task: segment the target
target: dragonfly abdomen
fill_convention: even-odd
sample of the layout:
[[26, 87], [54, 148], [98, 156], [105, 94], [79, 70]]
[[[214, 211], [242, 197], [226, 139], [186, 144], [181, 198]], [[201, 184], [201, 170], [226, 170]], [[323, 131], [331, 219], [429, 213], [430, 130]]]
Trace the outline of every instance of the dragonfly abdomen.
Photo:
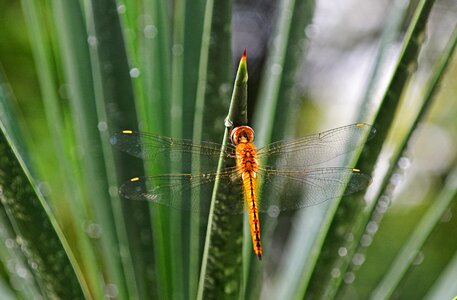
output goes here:
[[258, 204], [256, 194], [256, 174], [254, 171], [242, 172], [244, 192], [246, 203], [248, 210], [249, 218], [253, 248], [255, 253], [260, 261], [262, 254], [262, 249], [260, 235], [260, 223], [258, 215]]
[[257, 173], [259, 166], [256, 157], [256, 147], [251, 141], [250, 137], [247, 135], [241, 135], [237, 141], [236, 153], [237, 159], [237, 168], [242, 177], [244, 194], [247, 208], [248, 209], [251, 234], [254, 251], [260, 261], [262, 254], [262, 249], [260, 235], [260, 223], [258, 213], [258, 205], [256, 191]]

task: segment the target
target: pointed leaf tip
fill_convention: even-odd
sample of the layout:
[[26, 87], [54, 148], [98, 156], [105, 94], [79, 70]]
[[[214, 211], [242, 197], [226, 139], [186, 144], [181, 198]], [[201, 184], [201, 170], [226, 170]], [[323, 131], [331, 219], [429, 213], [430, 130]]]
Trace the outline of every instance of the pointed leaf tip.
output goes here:
[[246, 60], [246, 53], [247, 49], [245, 48], [241, 59], [244, 61]]

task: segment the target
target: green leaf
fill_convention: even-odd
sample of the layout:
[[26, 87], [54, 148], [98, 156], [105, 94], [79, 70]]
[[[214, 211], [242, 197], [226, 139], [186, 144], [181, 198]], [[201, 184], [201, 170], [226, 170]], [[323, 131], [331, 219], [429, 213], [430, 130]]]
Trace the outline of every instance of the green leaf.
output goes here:
[[[301, 60], [305, 55], [308, 41], [305, 35], [307, 26], [311, 23], [315, 9], [315, 1], [283, 1], [280, 8], [280, 12], [275, 31], [271, 39], [272, 47], [268, 54], [263, 78], [258, 97], [258, 110], [254, 112], [254, 127], [256, 131], [256, 145], [265, 145], [271, 142], [281, 140], [293, 136], [299, 111], [300, 101], [296, 81], [301, 64]], [[295, 282], [291, 277], [296, 275], [297, 271], [302, 269], [301, 263], [307, 256], [306, 251], [302, 251], [299, 257], [294, 257], [294, 263], [277, 276], [279, 278], [271, 285], [262, 285], [264, 265], [260, 265], [253, 259], [244, 272], [248, 272], [248, 278], [245, 288], [249, 298], [260, 298], [260, 291], [263, 287], [272, 297], [288, 299], [286, 293], [294, 293]], [[266, 214], [261, 224], [265, 253], [265, 261], [277, 259], [269, 256], [268, 251], [273, 248], [274, 243], [271, 239], [278, 222], [276, 218], [268, 218]], [[252, 257], [252, 251], [248, 242], [248, 222], [245, 222], [245, 256]], [[267, 198], [269, 193], [266, 189], [261, 192], [262, 197]], [[310, 228], [306, 228], [306, 236], [312, 235]]]
[[457, 273], [457, 252], [450, 262], [443, 271], [432, 287], [424, 298], [424, 299], [428, 300], [439, 299], [451, 299], [457, 295], [457, 284], [455, 280]]
[[2, 207], [11, 225], [3, 224], [7, 228], [12, 226], [15, 234], [15, 239], [32, 273], [42, 296], [48, 298], [79, 299], [90, 295], [87, 286], [76, 262], [47, 204], [38, 189], [27, 166], [29, 160], [21, 155], [26, 154], [18, 127], [15, 123], [14, 115], [7, 98], [6, 84], [1, 73], [0, 75], [0, 126], [1, 130], [0, 137], [0, 183], [1, 191], [0, 196]]
[[[144, 173], [142, 164], [118, 152], [113, 152], [108, 142], [110, 135], [109, 129], [113, 132], [126, 128], [135, 129], [137, 125], [133, 90], [127, 56], [119, 18], [115, 1], [92, 1], [88, 9], [89, 35], [90, 50], [96, 103], [103, 155], [104, 153], [107, 180], [110, 187], [114, 187], [132, 177], [139, 176]], [[150, 217], [147, 203], [122, 200], [118, 195], [116, 189], [112, 189], [109, 197], [96, 201], [98, 206], [96, 210], [97, 220], [105, 233], [102, 240], [106, 251], [111, 252], [108, 258], [113, 272], [108, 275], [113, 277], [114, 283], [119, 293], [119, 298], [130, 298], [134, 297], [147, 298], [156, 295], [153, 278], [143, 275], [155, 268], [153, 257], [149, 254], [152, 246]]]
[[[170, 135], [171, 97], [170, 82], [171, 76], [170, 37], [172, 30], [171, 23], [168, 18], [169, 4], [162, 1], [143, 1], [138, 9], [144, 12], [142, 19], [136, 19], [131, 29], [138, 28], [139, 56], [140, 75], [137, 79], [136, 90], [136, 111], [138, 115], [139, 127], [144, 131], [161, 133], [166, 135]], [[155, 265], [153, 269], [149, 269], [148, 272], [155, 282], [149, 282], [149, 288], [154, 290], [159, 297], [166, 299], [179, 295], [185, 295], [181, 289], [175, 289], [172, 285], [178, 278], [171, 277], [176, 273], [176, 269], [172, 269], [172, 262], [179, 254], [172, 252], [169, 235], [171, 233], [169, 212], [166, 208], [154, 207], [151, 211], [151, 219], [154, 261]], [[146, 173], [164, 172], [159, 168], [151, 163], [145, 163]], [[145, 248], [143, 255], [151, 256], [151, 249]], [[132, 106], [129, 112], [134, 114]], [[142, 175], [140, 173], [134, 176]]]
[[[81, 224], [88, 222], [98, 222], [90, 218], [86, 207], [90, 207], [90, 212], [98, 211], [106, 207], [99, 207], [99, 203], [109, 202], [110, 198], [107, 192], [109, 189], [105, 174], [105, 167], [101, 142], [98, 130], [94, 130], [98, 125], [98, 117], [96, 113], [95, 98], [86, 29], [79, 1], [55, 1], [54, 14], [58, 36], [58, 40], [63, 61], [62, 66], [69, 91], [69, 96], [74, 126], [76, 139], [77, 149], [81, 149], [77, 156], [79, 165], [84, 175], [84, 181], [79, 183], [83, 188], [84, 198], [80, 194], [78, 198], [71, 202], [73, 215], [77, 222]], [[112, 268], [112, 260], [103, 258], [112, 255], [109, 245], [101, 251], [92, 244], [84, 226], [77, 226], [76, 233], [77, 244], [81, 257], [77, 257], [83, 265], [88, 281], [92, 284], [93, 298], [102, 298], [104, 294], [103, 282], [99, 279], [99, 275], [102, 270], [115, 272]]]
[[[31, 269], [27, 264], [27, 259], [21, 251], [17, 251], [18, 246], [15, 240], [15, 235], [14, 230], [4, 210], [0, 210], [0, 223], [3, 229], [0, 233], [0, 259], [2, 263], [0, 268], [1, 274], [0, 294], [2, 298], [9, 299], [16, 299], [19, 297], [26, 299], [33, 298], [35, 295], [40, 294], [37, 283], [32, 275], [33, 274]], [[11, 272], [8, 267], [12, 262], [16, 272]], [[17, 285], [13, 284], [17, 281]]]
[[[195, 113], [195, 108], [197, 100], [197, 91], [199, 88], [198, 97], [202, 97], [205, 92], [206, 102], [213, 102], [217, 96], [211, 90], [207, 91], [205, 86], [199, 86], [198, 82], [206, 77], [207, 72], [212, 72], [215, 66], [205, 64], [207, 58], [204, 56], [207, 50], [202, 48], [202, 44], [205, 20], [206, 1], [193, 1], [192, 4], [187, 4], [185, 8], [185, 24], [182, 24], [184, 32], [182, 41], [183, 50], [182, 103], [181, 109], [183, 113], [182, 118], [182, 136], [185, 138], [193, 138], [194, 130], [193, 126], [186, 126], [195, 122], [200, 122]], [[183, 230], [183, 241], [184, 247], [180, 253], [186, 253], [184, 263], [187, 272], [183, 274], [184, 279], [188, 285], [187, 298], [196, 298], [199, 281], [199, 277], [203, 252], [205, 231], [202, 228], [201, 223], [205, 223], [207, 215], [199, 214], [187, 215], [183, 226], [189, 230]], [[227, 51], [229, 48], [229, 38], [218, 28], [214, 26], [211, 34], [221, 39], [225, 39], [214, 45], [210, 53], [218, 53], [222, 56], [231, 56]], [[211, 79], [211, 84], [216, 86], [228, 81], [228, 76], [227, 71], [230, 67], [219, 69], [219, 73], [215, 74]], [[215, 130], [207, 133], [196, 132], [194, 133], [204, 139], [217, 141], [220, 139], [222, 126], [216, 127]], [[226, 113], [225, 107], [227, 106], [228, 98], [228, 94], [226, 97], [227, 101], [219, 101], [218, 107], [222, 107], [217, 114], [211, 114], [207, 121], [214, 122]], [[222, 24], [226, 23], [231, 20], [227, 17], [216, 20]], [[218, 8], [221, 14], [226, 14], [226, 6]], [[209, 34], [206, 30], [204, 34]], [[199, 140], [194, 140], [194, 142], [199, 142]], [[198, 63], [201, 57], [201, 62], [197, 64]]]
[[371, 294], [371, 299], [385, 299], [391, 297], [401, 280], [412, 266], [413, 261], [427, 239], [431, 234], [434, 228], [440, 220], [446, 210], [457, 196], [457, 167], [448, 175], [445, 186], [432, 205], [416, 226], [414, 231], [410, 236], [395, 259], [392, 265], [381, 281]]
[[[242, 262], [241, 258], [243, 235], [243, 220], [240, 216], [223, 214], [227, 211], [226, 207], [235, 201], [239, 201], [240, 191], [225, 184], [217, 178], [214, 187], [208, 219], [208, 223], [198, 292], [197, 299], [229, 299], [239, 297], [242, 281]], [[246, 58], [242, 57], [238, 69], [228, 115], [225, 122], [226, 126], [217, 173], [220, 173], [225, 166], [235, 166], [235, 158], [227, 158], [222, 155], [230, 141], [231, 128], [247, 124], [247, 83], [248, 77], [247, 73]]]
[[[455, 29], [445, 49], [433, 69], [432, 75], [429, 82], [426, 87], [423, 99], [421, 106], [413, 120], [412, 119], [408, 130], [406, 133], [396, 146], [391, 157], [389, 166], [383, 178], [379, 189], [373, 199], [380, 199], [382, 195], [386, 192], [392, 174], [396, 171], [399, 160], [406, 152], [408, 145], [420, 122], [423, 122], [430, 109], [446, 70], [454, 53], [457, 43], [457, 29]], [[430, 233], [430, 232], [423, 227], [421, 233], [417, 233], [423, 242]], [[405, 248], [412, 247], [408, 245], [417, 243], [421, 244], [417, 238], [412, 239], [404, 245]], [[431, 216], [424, 216], [420, 222], [430, 223]], [[435, 202], [435, 208], [430, 209], [433, 211], [439, 210], [440, 204]], [[363, 217], [369, 219], [373, 218], [374, 211], [371, 211], [371, 215]], [[356, 253], [361, 253], [361, 249], [356, 249]], [[344, 288], [340, 289], [339, 293], [344, 293]], [[391, 283], [395, 280], [392, 279], [388, 279]], [[441, 196], [442, 201], [446, 201]], [[403, 261], [402, 263], [407, 263], [407, 261]], [[371, 208], [374, 209], [375, 205]], [[431, 211], [428, 212], [433, 214]]]
[[[334, 219], [327, 219], [326, 224], [330, 225], [326, 240], [322, 245], [322, 249], [329, 249], [321, 254], [316, 264], [314, 273], [310, 281], [310, 285], [306, 293], [307, 297], [314, 297], [325, 298], [334, 296], [342, 282], [343, 276], [332, 276], [332, 270], [338, 270], [339, 274], [344, 274], [355, 252], [369, 218], [369, 212], [373, 211], [376, 201], [371, 204], [369, 208], [365, 208], [365, 203], [361, 197], [351, 196], [341, 202]], [[375, 138], [365, 145], [361, 155], [355, 165], [364, 172], [371, 173], [384, 143], [393, 120], [402, 94], [406, 86], [407, 80], [411, 75], [417, 63], [420, 47], [424, 41], [426, 24], [434, 1], [425, 0], [419, 3], [409, 27], [404, 41], [402, 50], [394, 73], [387, 88], [373, 123], [377, 131]], [[337, 249], [345, 248], [348, 253], [343, 257], [339, 255]], [[348, 238], [348, 234], [353, 236], [353, 239]], [[306, 287], [307, 281], [302, 284]]]
[[[457, 192], [456, 178], [457, 174], [457, 169], [449, 174], [444, 188], [433, 203], [426, 213], [421, 219], [414, 232], [410, 235], [410, 239], [405, 244], [389, 270], [373, 293], [375, 298], [382, 299], [391, 295], [394, 291], [395, 287], [399, 285], [400, 280], [405, 276], [407, 270], [415, 256], [431, 234], [432, 229], [436, 226], [445, 211], [455, 197]], [[420, 121], [422, 121], [429, 110], [443, 76], [457, 45], [457, 28], [456, 28], [442, 56], [436, 65], [430, 81], [426, 89], [423, 103], [412, 123], [409, 130], [392, 159], [387, 175], [383, 181], [380, 189], [376, 197], [378, 200], [389, 184], [388, 180], [395, 170], [399, 160], [407, 148], [407, 141], [409, 141]]]

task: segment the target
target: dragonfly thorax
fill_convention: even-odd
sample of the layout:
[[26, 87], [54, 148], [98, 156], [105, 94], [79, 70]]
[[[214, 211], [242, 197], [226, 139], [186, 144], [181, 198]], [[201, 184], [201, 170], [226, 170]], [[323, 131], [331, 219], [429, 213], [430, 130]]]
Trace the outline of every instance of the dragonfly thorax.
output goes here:
[[238, 168], [242, 173], [247, 172], [252, 172], [257, 173], [259, 166], [256, 158], [257, 154], [256, 148], [254, 144], [250, 142], [240, 142], [236, 147], [236, 163]]

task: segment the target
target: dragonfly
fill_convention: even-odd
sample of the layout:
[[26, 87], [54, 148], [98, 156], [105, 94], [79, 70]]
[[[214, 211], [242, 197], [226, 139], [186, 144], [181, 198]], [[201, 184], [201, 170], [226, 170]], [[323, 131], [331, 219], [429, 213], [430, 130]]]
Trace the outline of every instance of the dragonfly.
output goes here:
[[[109, 141], [113, 146], [133, 156], [158, 163], [168, 163], [175, 166], [168, 169], [179, 170], [179, 172], [132, 178], [120, 187], [119, 192], [125, 198], [135, 200], [144, 200], [176, 209], [200, 212], [209, 210], [208, 199], [204, 200], [205, 191], [211, 194], [216, 179], [235, 193], [239, 193], [241, 201], [226, 202], [222, 213], [231, 214], [240, 214], [247, 210], [249, 217], [251, 236], [254, 253], [261, 261], [262, 253], [259, 213], [297, 209], [315, 205], [366, 189], [371, 182], [371, 176], [355, 168], [318, 166], [357, 149], [364, 139], [371, 139], [375, 133], [375, 127], [364, 123], [356, 123], [290, 141], [278, 141], [257, 149], [254, 143], [254, 130], [248, 126], [239, 126], [231, 129], [230, 142], [224, 149], [221, 144], [209, 142], [194, 143], [190, 140], [177, 139], [133, 130], [124, 130], [113, 135]], [[222, 155], [229, 163], [218, 171], [218, 163]]]

